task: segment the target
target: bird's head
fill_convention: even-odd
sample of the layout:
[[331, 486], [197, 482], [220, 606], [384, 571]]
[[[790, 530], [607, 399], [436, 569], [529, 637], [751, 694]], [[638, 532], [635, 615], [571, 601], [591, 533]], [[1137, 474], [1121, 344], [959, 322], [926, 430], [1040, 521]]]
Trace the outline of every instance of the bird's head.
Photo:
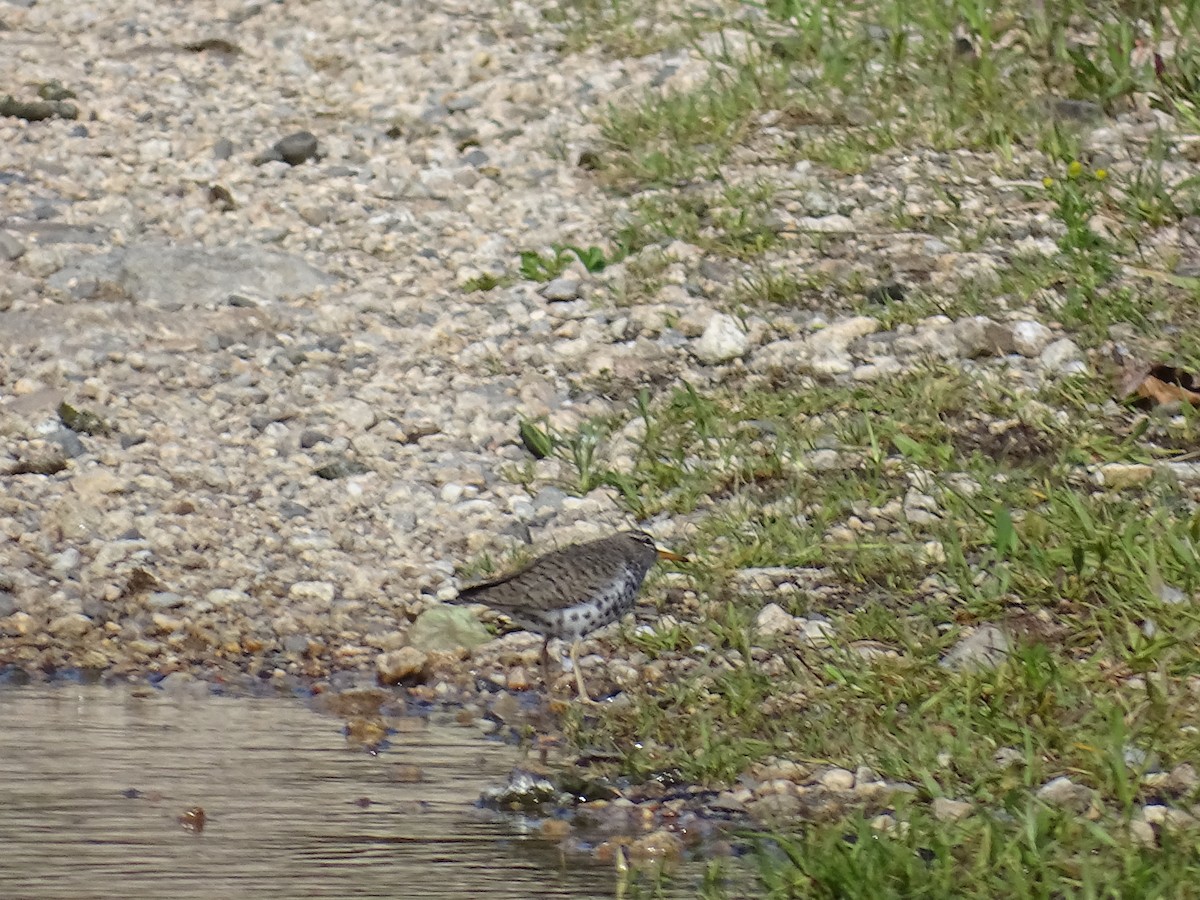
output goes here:
[[639, 555], [646, 554], [652, 559], [659, 559], [683, 562], [688, 562], [687, 557], [672, 552], [659, 547], [653, 537], [643, 531], [628, 531], [621, 536], [635, 546]]

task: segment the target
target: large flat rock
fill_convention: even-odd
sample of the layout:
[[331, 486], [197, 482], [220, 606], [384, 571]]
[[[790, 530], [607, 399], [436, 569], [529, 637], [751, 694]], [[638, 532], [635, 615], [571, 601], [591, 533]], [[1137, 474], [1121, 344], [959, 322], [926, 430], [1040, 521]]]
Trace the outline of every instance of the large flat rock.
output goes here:
[[149, 241], [83, 260], [61, 270], [47, 279], [50, 287], [83, 298], [118, 292], [138, 304], [147, 304], [166, 309], [210, 307], [227, 303], [231, 297], [239, 296], [260, 302], [273, 302], [305, 295], [335, 283], [336, 279], [296, 257], [250, 245], [238, 244], [215, 249], [194, 245], [178, 245]]

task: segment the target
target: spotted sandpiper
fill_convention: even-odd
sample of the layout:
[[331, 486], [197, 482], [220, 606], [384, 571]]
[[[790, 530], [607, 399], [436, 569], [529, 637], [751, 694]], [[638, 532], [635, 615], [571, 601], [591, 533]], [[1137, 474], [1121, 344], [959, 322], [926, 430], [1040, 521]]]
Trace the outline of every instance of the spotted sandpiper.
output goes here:
[[578, 661], [579, 643], [584, 636], [623, 617], [632, 607], [646, 575], [657, 559], [687, 561], [685, 557], [659, 548], [651, 536], [641, 531], [625, 531], [612, 536], [552, 551], [513, 573], [463, 589], [454, 602], [478, 602], [506, 615], [522, 628], [543, 635], [542, 658], [543, 676], [548, 687], [548, 646], [551, 639], [571, 640], [570, 656], [581, 701], [590, 702]]

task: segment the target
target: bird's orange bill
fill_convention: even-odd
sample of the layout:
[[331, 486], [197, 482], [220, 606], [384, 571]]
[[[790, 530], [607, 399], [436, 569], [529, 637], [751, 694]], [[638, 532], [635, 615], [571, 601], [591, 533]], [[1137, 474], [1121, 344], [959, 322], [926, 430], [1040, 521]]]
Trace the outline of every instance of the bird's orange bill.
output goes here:
[[686, 557], [660, 548], [656, 548], [659, 559], [682, 562], [687, 562], [690, 560]]

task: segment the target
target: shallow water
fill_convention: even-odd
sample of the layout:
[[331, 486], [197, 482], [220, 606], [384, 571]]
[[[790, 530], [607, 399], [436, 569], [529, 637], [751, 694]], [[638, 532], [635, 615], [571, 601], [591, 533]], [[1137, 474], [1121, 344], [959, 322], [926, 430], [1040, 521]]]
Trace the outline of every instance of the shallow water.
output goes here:
[[[565, 859], [551, 843], [521, 834], [519, 823], [475, 808], [481, 789], [501, 782], [520, 757], [517, 748], [483, 740], [474, 729], [432, 725], [420, 731], [391, 735], [391, 745], [375, 756], [347, 744], [340, 720], [288, 699], [165, 695], [160, 691], [72, 685], [0, 688], [0, 897], [10, 900], [45, 898], [359, 898], [613, 898], [617, 893], [615, 871], [576, 856]], [[205, 808], [206, 824], [200, 834], [185, 830], [178, 818], [195, 805]], [[412, 766], [420, 767], [422, 781], [405, 783]], [[695, 896], [681, 884], [663, 896]]]

